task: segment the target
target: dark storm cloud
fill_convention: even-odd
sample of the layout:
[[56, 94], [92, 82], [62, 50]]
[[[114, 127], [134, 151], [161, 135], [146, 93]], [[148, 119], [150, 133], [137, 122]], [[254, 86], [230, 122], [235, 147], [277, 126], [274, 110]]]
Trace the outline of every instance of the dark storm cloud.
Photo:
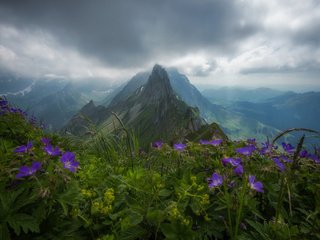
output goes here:
[[306, 27], [299, 31], [293, 33], [292, 35], [292, 39], [295, 44], [302, 45], [310, 45], [314, 47], [320, 48], [320, 26], [318, 22], [315, 22], [310, 25]]
[[300, 82], [300, 77], [314, 83], [319, 81], [317, 74], [320, 68], [320, 43], [319, 14], [320, 2], [316, 0], [258, 0], [242, 0], [236, 1], [224, 0], [109, 0], [0, 0], [0, 73], [7, 72], [22, 76], [26, 75], [40, 79], [47, 76], [63, 77], [72, 79], [101, 78], [116, 81], [128, 79], [137, 72], [149, 68], [156, 62], [168, 67], [174, 66], [194, 80], [201, 82], [216, 82], [218, 78], [223, 85], [233, 81], [241, 84], [248, 79], [262, 83], [267, 83], [259, 76], [270, 77], [270, 82], [275, 81], [292, 82], [294, 76], [296, 82]]
[[126, 66], [141, 65], [153, 60], [159, 55], [182, 54], [204, 48], [222, 52], [235, 51], [238, 42], [258, 31], [258, 26], [252, 24], [240, 25], [240, 20], [243, 16], [233, 1], [218, 0], [214, 1], [195, 1], [188, 0], [172, 1], [168, 0], [160, 1], [139, 0], [135, 1], [105, 1], [101, 0], [91, 1], [78, 0], [60, 1], [28, 0], [20, 1], [9, 0], [0, 2], [0, 22], [14, 25], [17, 29], [42, 29], [49, 32], [58, 39], [60, 44], [76, 49], [84, 55], [94, 56], [112, 66]]

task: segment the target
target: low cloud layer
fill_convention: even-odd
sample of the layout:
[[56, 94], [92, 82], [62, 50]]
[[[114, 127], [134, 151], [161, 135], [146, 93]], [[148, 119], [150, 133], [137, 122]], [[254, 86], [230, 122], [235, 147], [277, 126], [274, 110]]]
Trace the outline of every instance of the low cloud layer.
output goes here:
[[28, 77], [60, 76], [73, 79], [94, 78], [104, 78], [108, 81], [123, 81], [138, 71], [149, 68], [155, 63], [177, 67], [191, 78], [194, 83], [221, 84], [229, 82], [239, 85], [252, 84], [263, 85], [269, 77], [275, 85], [280, 80], [282, 84], [298, 83], [302, 80], [311, 85], [317, 85], [320, 67], [320, 3], [316, 0], [285, 0], [281, 1], [271, 0], [249, 0], [229, 1], [221, 0], [213, 1], [179, 0], [149, 1], [145, 0], [129, 1], [86, 1], [82, 0], [64, 1], [52, 1], [41, 0], [18, 1], [6, 0], [0, 2], [0, 73], [10, 73]]

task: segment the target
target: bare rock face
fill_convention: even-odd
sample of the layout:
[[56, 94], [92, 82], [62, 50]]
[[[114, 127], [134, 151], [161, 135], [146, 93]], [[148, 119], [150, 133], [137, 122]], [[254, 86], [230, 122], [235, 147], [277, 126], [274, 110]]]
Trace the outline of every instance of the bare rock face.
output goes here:
[[167, 99], [170, 100], [170, 98], [174, 97], [175, 95], [170, 83], [170, 81], [167, 73], [166, 70], [159, 65], [155, 65], [149, 78], [147, 84], [146, 84], [141, 97], [145, 98], [147, 100], [151, 103], [155, 103], [161, 100]]

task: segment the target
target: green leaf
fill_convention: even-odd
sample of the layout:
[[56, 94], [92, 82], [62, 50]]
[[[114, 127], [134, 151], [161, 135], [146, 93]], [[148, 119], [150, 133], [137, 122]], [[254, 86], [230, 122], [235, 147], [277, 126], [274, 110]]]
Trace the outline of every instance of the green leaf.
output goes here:
[[149, 210], [146, 217], [148, 222], [152, 225], [154, 225], [158, 226], [164, 219], [164, 212], [160, 210]]
[[137, 225], [143, 221], [143, 216], [140, 214], [136, 212], [134, 212], [130, 214], [129, 217], [130, 224], [135, 225]]
[[158, 195], [162, 197], [167, 197], [171, 195], [172, 193], [172, 191], [167, 189], [163, 189], [159, 191]]
[[163, 233], [166, 237], [166, 239], [171, 240], [184, 240], [193, 239], [194, 232], [193, 234], [193, 232], [188, 226], [180, 224], [181, 223], [164, 223], [161, 225], [161, 229]]
[[34, 232], [39, 232], [39, 224], [35, 218], [33, 216], [20, 213], [22, 214], [17, 214], [10, 216], [8, 216], [7, 221], [10, 226], [19, 237], [21, 231], [20, 228], [26, 233], [29, 231]]
[[75, 181], [73, 181], [68, 184], [66, 191], [58, 195], [57, 200], [60, 204], [63, 209], [64, 214], [67, 215], [68, 215], [68, 205], [73, 206], [78, 202], [76, 201], [75, 201], [79, 196], [79, 190], [78, 183]]
[[135, 240], [140, 238], [141, 239], [146, 239], [145, 237], [147, 233], [147, 231], [143, 228], [137, 225], [138, 226], [133, 226], [122, 231], [121, 231], [118, 239], [121, 240]]
[[0, 226], [0, 239], [3, 240], [10, 240], [10, 237], [8, 228], [6, 223], [2, 223]]
[[41, 221], [45, 219], [47, 215], [47, 209], [48, 207], [44, 204], [46, 203], [42, 202], [38, 204], [35, 210], [34, 210], [32, 215], [37, 219], [39, 220], [37, 221]]
[[66, 203], [67, 202], [65, 202], [61, 199], [57, 199], [57, 200], [60, 204], [62, 208], [65, 215], [67, 216], [68, 214], [68, 207]]
[[271, 240], [268, 235], [267, 233], [266, 235], [267, 230], [265, 226], [266, 225], [261, 224], [261, 223], [249, 220], [246, 220], [249, 225], [255, 229], [258, 234], [259, 232], [260, 239]]

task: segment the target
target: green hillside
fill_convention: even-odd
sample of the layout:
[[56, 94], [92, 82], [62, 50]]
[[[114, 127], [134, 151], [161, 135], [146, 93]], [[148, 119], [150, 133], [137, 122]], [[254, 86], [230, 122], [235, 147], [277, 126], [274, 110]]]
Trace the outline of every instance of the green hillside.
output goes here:
[[297, 147], [285, 142], [278, 150], [271, 142], [261, 144], [252, 139], [234, 142], [224, 138], [207, 139], [201, 138], [213, 136], [200, 128], [200, 140], [195, 142], [153, 142], [149, 153], [141, 150], [129, 128], [127, 134], [117, 135], [97, 134], [90, 138], [75, 137], [66, 138], [53, 134], [44, 133], [34, 120], [19, 109], [11, 106], [4, 98], [0, 98], [0, 235], [2, 240], [17, 239], [220, 239], [318, 239], [320, 235], [319, 207], [320, 157], [319, 146], [309, 152], [305, 151], [303, 138]]

